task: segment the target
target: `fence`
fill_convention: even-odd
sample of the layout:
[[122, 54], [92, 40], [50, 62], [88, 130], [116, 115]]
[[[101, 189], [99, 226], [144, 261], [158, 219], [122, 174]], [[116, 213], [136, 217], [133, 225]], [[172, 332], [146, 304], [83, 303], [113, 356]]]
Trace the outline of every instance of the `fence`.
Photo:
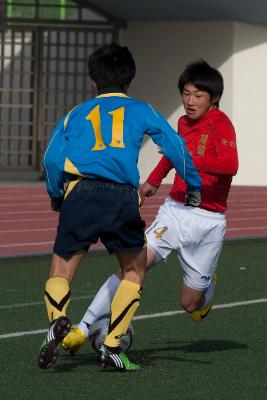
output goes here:
[[97, 46], [117, 40], [118, 27], [111, 24], [105, 19], [98, 21], [89, 18], [90, 13], [86, 22], [80, 8], [76, 12], [76, 19], [60, 20], [41, 20], [35, 19], [26, 23], [17, 18], [10, 24], [0, 31], [0, 171], [33, 171], [41, 172], [41, 160], [44, 149], [54, 126], [65, 113], [79, 103], [93, 96], [93, 90], [87, 74], [87, 64], [88, 56]]

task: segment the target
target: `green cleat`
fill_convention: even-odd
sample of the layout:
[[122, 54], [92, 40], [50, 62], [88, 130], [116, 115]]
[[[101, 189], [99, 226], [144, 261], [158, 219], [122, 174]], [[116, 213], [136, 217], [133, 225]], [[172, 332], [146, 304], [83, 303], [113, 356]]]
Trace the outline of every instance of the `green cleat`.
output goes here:
[[128, 358], [125, 353], [123, 353], [120, 349], [116, 349], [116, 348], [112, 350], [108, 349], [108, 347], [104, 345], [102, 345], [99, 350], [97, 357], [97, 362], [100, 366], [103, 369], [109, 366], [113, 367], [118, 370], [122, 372], [127, 371], [135, 371], [140, 370], [140, 366], [136, 364], [130, 362]]

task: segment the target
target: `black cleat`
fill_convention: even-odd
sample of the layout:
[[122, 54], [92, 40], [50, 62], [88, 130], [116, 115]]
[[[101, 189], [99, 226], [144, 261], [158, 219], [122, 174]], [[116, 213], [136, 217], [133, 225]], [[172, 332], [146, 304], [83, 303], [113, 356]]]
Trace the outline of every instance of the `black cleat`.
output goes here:
[[43, 369], [47, 369], [51, 367], [56, 361], [58, 357], [58, 346], [69, 332], [71, 328], [71, 323], [67, 317], [63, 316], [53, 321], [48, 331], [47, 335], [42, 344], [38, 358], [38, 363], [39, 367]]

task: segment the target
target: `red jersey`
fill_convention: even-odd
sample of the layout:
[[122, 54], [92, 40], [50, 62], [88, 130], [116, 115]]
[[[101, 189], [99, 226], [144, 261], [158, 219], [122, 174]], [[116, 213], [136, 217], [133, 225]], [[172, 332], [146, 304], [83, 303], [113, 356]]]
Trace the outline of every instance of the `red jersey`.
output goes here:
[[[198, 172], [202, 180], [201, 197], [202, 199], [200, 208], [217, 212], [224, 212], [227, 207], [227, 200], [233, 176], [237, 173], [238, 167], [238, 158], [236, 144], [236, 139], [234, 127], [228, 117], [221, 111], [216, 108], [214, 108], [197, 120], [192, 120], [185, 115], [180, 118], [178, 122], [178, 132], [183, 137]], [[149, 176], [147, 181], [154, 186], [159, 186], [162, 180], [173, 167], [170, 161], [163, 156], [156, 167]], [[180, 176], [176, 173], [170, 196], [176, 201], [184, 203], [187, 186]]]

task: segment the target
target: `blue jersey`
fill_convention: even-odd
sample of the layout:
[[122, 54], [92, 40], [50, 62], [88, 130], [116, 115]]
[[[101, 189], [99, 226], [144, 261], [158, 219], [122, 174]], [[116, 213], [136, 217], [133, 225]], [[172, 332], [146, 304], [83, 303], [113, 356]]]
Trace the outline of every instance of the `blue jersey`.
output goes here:
[[156, 144], [162, 148], [163, 153], [172, 163], [178, 173], [189, 186], [189, 190], [200, 191], [201, 180], [193, 164], [191, 157], [186, 148], [183, 138], [178, 135], [161, 115], [149, 104], [129, 97], [122, 93], [109, 93], [100, 95], [77, 106], [60, 121], [53, 132], [45, 153], [43, 163], [45, 171], [47, 189], [50, 197], [55, 198], [64, 196], [64, 183], [68, 180], [73, 179], [78, 176], [85, 177], [89, 179], [99, 179], [104, 178], [119, 183], [126, 183], [138, 188], [139, 184], [139, 172], [137, 166], [140, 149], [145, 134], [149, 135]]

